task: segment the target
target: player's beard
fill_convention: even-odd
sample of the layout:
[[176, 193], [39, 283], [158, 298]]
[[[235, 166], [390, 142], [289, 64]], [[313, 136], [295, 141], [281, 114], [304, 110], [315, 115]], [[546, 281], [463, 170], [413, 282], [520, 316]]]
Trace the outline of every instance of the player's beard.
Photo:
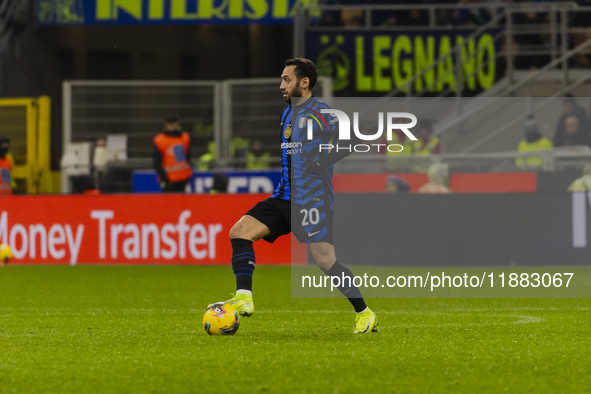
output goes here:
[[[297, 105], [302, 94], [301, 88], [297, 85], [291, 92], [287, 92], [287, 97], [286, 95], [285, 100], [288, 104]], [[295, 102], [292, 103], [292, 98], [296, 98]]]

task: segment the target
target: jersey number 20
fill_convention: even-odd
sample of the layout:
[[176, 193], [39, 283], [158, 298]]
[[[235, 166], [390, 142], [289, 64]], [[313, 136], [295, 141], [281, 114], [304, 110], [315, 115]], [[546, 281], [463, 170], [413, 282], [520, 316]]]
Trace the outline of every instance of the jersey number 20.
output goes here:
[[306, 226], [310, 224], [314, 225], [318, 223], [320, 219], [320, 214], [317, 208], [312, 208], [309, 210], [304, 209], [300, 210], [300, 213], [304, 213], [303, 214], [302, 226]]

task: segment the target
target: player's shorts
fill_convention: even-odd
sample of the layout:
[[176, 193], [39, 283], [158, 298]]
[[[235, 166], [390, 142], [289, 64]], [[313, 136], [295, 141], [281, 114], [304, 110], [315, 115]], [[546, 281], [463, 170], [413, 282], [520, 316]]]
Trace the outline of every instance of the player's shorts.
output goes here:
[[293, 204], [289, 201], [279, 199], [270, 197], [258, 203], [246, 213], [267, 226], [271, 232], [269, 236], [262, 238], [271, 243], [272, 243], [279, 237], [293, 232], [300, 243], [310, 243], [325, 242], [333, 244], [333, 219], [334, 213], [331, 207], [325, 206], [324, 200], [316, 199], [305, 206]]

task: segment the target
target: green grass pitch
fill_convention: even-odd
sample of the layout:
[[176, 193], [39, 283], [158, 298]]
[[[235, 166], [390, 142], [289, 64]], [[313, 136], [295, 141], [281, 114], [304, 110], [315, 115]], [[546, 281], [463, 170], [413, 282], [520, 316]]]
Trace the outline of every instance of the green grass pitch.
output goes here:
[[243, 320], [238, 333], [232, 337], [209, 337], [202, 328], [202, 314], [207, 303], [226, 299], [233, 288], [233, 277], [230, 267], [130, 266], [8, 266], [0, 270], [0, 393], [133, 393], [256, 392], [297, 393], [466, 392], [563, 392], [576, 393], [591, 392], [591, 302], [587, 299], [383, 299], [368, 300], [380, 318], [380, 332], [367, 335], [353, 335], [354, 315], [345, 299], [290, 299], [290, 267], [258, 267], [255, 274], [255, 316]]

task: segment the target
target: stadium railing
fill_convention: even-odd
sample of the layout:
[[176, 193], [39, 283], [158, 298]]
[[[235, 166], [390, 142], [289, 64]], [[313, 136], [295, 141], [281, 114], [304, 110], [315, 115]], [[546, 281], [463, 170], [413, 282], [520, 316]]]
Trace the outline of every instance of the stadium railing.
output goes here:
[[[452, 172], [510, 172], [531, 171], [560, 172], [566, 170], [578, 170], [591, 160], [591, 149], [585, 146], [564, 148], [556, 148], [551, 150], [522, 152], [513, 151], [486, 153], [467, 153], [420, 155], [353, 154], [336, 164], [334, 172], [343, 173], [382, 173], [387, 172], [424, 173], [430, 164], [441, 163], [448, 164]], [[527, 158], [542, 158], [542, 166], [529, 167]], [[523, 167], [517, 167], [515, 161], [519, 158], [523, 159]]]
[[63, 137], [64, 151], [67, 144], [74, 142], [93, 142], [110, 134], [126, 134], [128, 139], [127, 157], [133, 159], [150, 158], [152, 154], [152, 139], [163, 127], [164, 118], [168, 116], [178, 116], [184, 127], [193, 134], [203, 135], [214, 140], [221, 135], [220, 83], [216, 81], [95, 81], [77, 80], [63, 82]]
[[[235, 136], [246, 139], [262, 138], [269, 142], [269, 137], [276, 137], [279, 116], [286, 105], [279, 97], [279, 78], [261, 78], [257, 79], [237, 79], [220, 81], [64, 81], [63, 86], [63, 137], [64, 151], [67, 144], [74, 142], [93, 142], [110, 134], [126, 134], [128, 139], [127, 162], [120, 165], [132, 168], [151, 168], [152, 139], [161, 129], [164, 117], [172, 115], [179, 116], [182, 126], [192, 135], [197, 154], [201, 154], [210, 140], [215, 143], [217, 163], [223, 166], [239, 166], [245, 162], [244, 158], [233, 159], [230, 154], [230, 147]], [[316, 91], [318, 96], [332, 97], [332, 80], [328, 77], [319, 77]], [[274, 152], [277, 146], [268, 142], [264, 147]]]

